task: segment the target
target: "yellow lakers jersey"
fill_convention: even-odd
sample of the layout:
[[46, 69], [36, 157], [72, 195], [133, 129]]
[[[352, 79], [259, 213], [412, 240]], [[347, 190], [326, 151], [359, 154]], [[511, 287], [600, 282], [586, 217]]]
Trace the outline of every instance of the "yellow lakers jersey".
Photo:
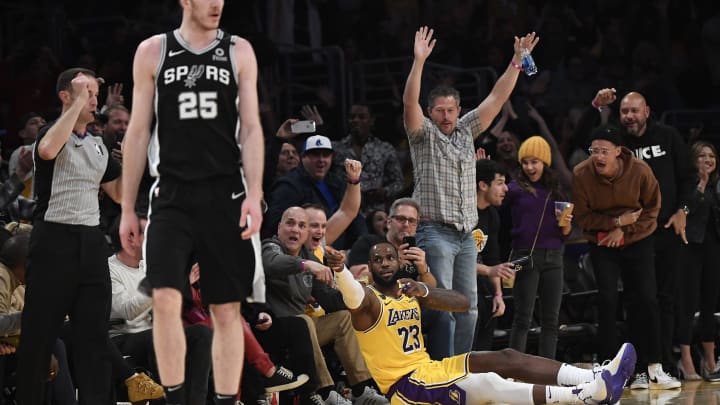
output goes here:
[[388, 297], [371, 286], [370, 287], [382, 304], [379, 318], [371, 327], [364, 331], [355, 331], [361, 350], [371, 374], [382, 392], [386, 393], [392, 384], [421, 365], [432, 362], [426, 351], [421, 329], [421, 309], [416, 299], [403, 295], [398, 298]]

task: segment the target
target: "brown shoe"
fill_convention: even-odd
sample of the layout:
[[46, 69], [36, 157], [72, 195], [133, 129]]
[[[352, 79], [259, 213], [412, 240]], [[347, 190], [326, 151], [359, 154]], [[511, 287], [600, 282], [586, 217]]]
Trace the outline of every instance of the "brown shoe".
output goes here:
[[127, 387], [129, 401], [134, 403], [162, 398], [164, 394], [163, 388], [144, 373], [141, 372], [126, 380], [125, 383]]

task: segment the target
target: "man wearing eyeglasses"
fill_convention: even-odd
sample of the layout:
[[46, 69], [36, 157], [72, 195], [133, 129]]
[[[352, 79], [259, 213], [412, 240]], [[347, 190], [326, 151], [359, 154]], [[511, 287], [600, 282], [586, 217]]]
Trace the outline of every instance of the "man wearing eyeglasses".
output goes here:
[[[390, 208], [387, 223], [388, 230], [385, 239], [377, 235], [370, 234], [360, 237], [353, 245], [347, 260], [349, 269], [357, 279], [361, 279], [365, 276], [369, 276], [369, 255], [371, 247], [381, 242], [389, 242], [397, 249], [401, 264], [400, 272], [402, 277], [408, 278], [425, 283], [433, 288], [438, 284], [425, 259], [425, 251], [415, 245], [415, 236], [419, 218], [420, 206], [418, 202], [411, 198], [401, 198], [394, 201]], [[448, 312], [427, 309], [422, 311], [422, 320], [423, 328], [427, 333], [427, 345], [428, 353], [432, 359], [438, 360], [454, 355], [452, 335], [453, 331], [453, 326]]]
[[[654, 233], [656, 265], [655, 272], [658, 294], [662, 343], [661, 348], [664, 366], [670, 370], [676, 366], [672, 350], [675, 327], [674, 323], [678, 280], [682, 272], [680, 268], [687, 241], [686, 230], [686, 219], [690, 211], [688, 205], [696, 184], [695, 172], [688, 152], [688, 148], [681, 134], [673, 127], [652, 119], [650, 107], [642, 94], [632, 91], [622, 97], [619, 104], [618, 124], [624, 129], [623, 140], [636, 157], [649, 165], [660, 185], [662, 201], [657, 220], [658, 226]], [[616, 89], [606, 88], [598, 91], [591, 104], [604, 114], [616, 99]], [[635, 379], [631, 385], [633, 389], [649, 389], [649, 382]]]
[[660, 330], [655, 273], [654, 233], [658, 225], [657, 220], [661, 202], [659, 185], [651, 169], [646, 163], [635, 158], [630, 150], [624, 146], [621, 132], [617, 127], [605, 125], [598, 128], [591, 134], [590, 157], [575, 167], [572, 191], [575, 208], [573, 220], [582, 227], [585, 237], [590, 244], [590, 254], [598, 290], [599, 323], [598, 337], [600, 357], [614, 352], [618, 348], [616, 321], [619, 299], [617, 287], [618, 278], [622, 278], [624, 290], [623, 294], [631, 299], [627, 309], [627, 324], [629, 328], [629, 339], [637, 349], [638, 361], [637, 372], [644, 374], [646, 366], [650, 379], [659, 384], [666, 384], [666, 388], [676, 388], [681, 385], [665, 374], [660, 364], [661, 358]]

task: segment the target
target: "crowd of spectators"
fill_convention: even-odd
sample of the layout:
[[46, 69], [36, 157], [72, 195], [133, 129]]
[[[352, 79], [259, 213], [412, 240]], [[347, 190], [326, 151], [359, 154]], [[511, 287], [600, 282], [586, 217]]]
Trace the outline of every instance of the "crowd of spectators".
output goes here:
[[[421, 24], [434, 27], [437, 46], [428, 60], [463, 68], [488, 66], [502, 77], [512, 56], [513, 37], [533, 30], [541, 39], [533, 56], [540, 70], [536, 76], [521, 75], [493, 117], [467, 123], [477, 133], [462, 153], [493, 162], [488, 177], [463, 185], [478, 190], [465, 204], [481, 218], [458, 231], [482, 230], [483, 238], [458, 242], [473, 247], [469, 277], [479, 279], [479, 291], [468, 289], [481, 311], [450, 315], [437, 310], [422, 312], [430, 357], [441, 358], [472, 349], [491, 349], [501, 316], [509, 317], [510, 347], [552, 358], [558, 356], [558, 315], [562, 294], [569, 288], [562, 269], [567, 243], [584, 246], [596, 271], [613, 269], [595, 284], [602, 305], [618, 308], [618, 279], [640, 295], [626, 303], [630, 339], [643, 340], [633, 388], [674, 387], [676, 381], [664, 371], [689, 379], [720, 380], [713, 316], [720, 288], [709, 270], [716, 262], [720, 217], [715, 128], [696, 122], [679, 130], [658, 122], [665, 111], [719, 108], [715, 95], [720, 89], [720, 10], [711, 0], [659, 1], [530, 2], [523, 0], [381, 1], [255, 0], [226, 3], [221, 28], [247, 38], [254, 46], [260, 67], [259, 90], [266, 148], [263, 189], [268, 208], [263, 221], [263, 262], [268, 282], [268, 305], [244, 308], [246, 334], [257, 336], [252, 375], [264, 386], [281, 385], [286, 378], [299, 395], [302, 403], [382, 402], [357, 346], [348, 314], [335, 288], [326, 258], [338, 249], [348, 252], [348, 266], [357, 279], [368, 282], [368, 249], [380, 240], [397, 247], [405, 274], [431, 285], [462, 290], [469, 284], [452, 281], [458, 270], [440, 259], [447, 237], [430, 238], [433, 225], [441, 236], [450, 231], [429, 201], [449, 195], [410, 198], [420, 182], [417, 135], [405, 132], [433, 125], [426, 117], [411, 128], [402, 125], [404, 99], [402, 95], [380, 107], [370, 100], [348, 100], [347, 123], [341, 123], [339, 107], [322, 89], [298, 111], [275, 111], [278, 84], [271, 72], [281, 66], [279, 55], [286, 50], [340, 46], [346, 63], [412, 55], [412, 35]], [[112, 159], [122, 164], [122, 141], [131, 112], [133, 50], [141, 38], [176, 26], [181, 13], [175, 0], [113, 3], [34, 1], [6, 7], [4, 41], [0, 46], [0, 180], [0, 221], [11, 230], [0, 229], [0, 315], [11, 315], [23, 309], [24, 257], [30, 242], [17, 223], [31, 223], [37, 190], [33, 180], [32, 147], [41, 127], [57, 118], [61, 107], [53, 90], [58, 73], [75, 66], [94, 70], [109, 85], [101, 86], [96, 121], [87, 128], [102, 139]], [[142, 363], [152, 376], [151, 300], [139, 292], [142, 252], [125, 252], [115, 239], [119, 208], [108, 193], [100, 192], [100, 227], [106, 234], [113, 287], [112, 313], [115, 320], [108, 344], [115, 381], [126, 384], [129, 396], [159, 397], [158, 386], [145, 374], [130, 369], [117, 351]], [[187, 320], [189, 357], [206, 359], [188, 365], [189, 380], [197, 384], [189, 395], [193, 404], [208, 396], [210, 324], [193, 325]], [[48, 390], [61, 403], [74, 403], [68, 390], [72, 369], [61, 334], [54, 348]], [[596, 187], [606, 187], [632, 167], [645, 177], [635, 199], [598, 201]], [[616, 351], [614, 309], [600, 316], [597, 352], [602, 358]], [[511, 278], [509, 260], [531, 256], [530, 270], [517, 275], [515, 311], [506, 310], [502, 295], [514, 292], [499, 280]], [[425, 96], [443, 80], [426, 74], [416, 85], [422, 114], [439, 97], [459, 101], [453, 92]], [[577, 210], [572, 226], [556, 227], [553, 202], [574, 201]], [[702, 361], [692, 358], [692, 315], [700, 308]], [[204, 311], [199, 301], [199, 268], [188, 284], [187, 310]], [[541, 318], [542, 330], [537, 349], [527, 343], [534, 316]], [[685, 280], [676, 277], [682, 259], [694, 260], [696, 272]], [[298, 120], [313, 120], [316, 130], [292, 131]], [[246, 402], [264, 394], [261, 390], [242, 390]], [[0, 340], [0, 354], [13, 353], [12, 342]], [[493, 247], [476, 262], [474, 248], [482, 251], [487, 242]], [[289, 332], [296, 333], [303, 347], [286, 342]], [[10, 337], [18, 333], [14, 324], [1, 332]], [[452, 342], [457, 320], [463, 329]], [[541, 300], [537, 315], [534, 305], [536, 292]], [[679, 358], [672, 353], [674, 343], [682, 352]], [[150, 184], [146, 175], [140, 195]], [[7, 368], [15, 365], [0, 355]]]

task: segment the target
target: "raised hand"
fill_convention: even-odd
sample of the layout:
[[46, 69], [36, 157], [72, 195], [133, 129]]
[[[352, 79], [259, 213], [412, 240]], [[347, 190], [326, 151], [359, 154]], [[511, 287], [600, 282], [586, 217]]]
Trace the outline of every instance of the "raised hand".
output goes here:
[[538, 43], [540, 38], [536, 34], [534, 31], [520, 38], [516, 36], [514, 38], [514, 52], [518, 59], [519, 60], [522, 48], [526, 49], [530, 52], [532, 52], [534, 48]]
[[476, 150], [476, 160], [483, 160], [488, 159], [488, 160], [492, 157], [488, 154], [486, 154], [486, 152], [484, 148], [480, 147]]
[[105, 104], [108, 108], [109, 107], [116, 104], [124, 104], [124, 96], [122, 95], [123, 83], [116, 83], [109, 86]]
[[426, 26], [422, 26], [415, 34], [414, 51], [414, 56], [416, 60], [424, 61], [428, 58], [431, 53], [436, 43], [436, 40], [432, 38], [434, 31]]
[[276, 137], [281, 139], [288, 140], [294, 138], [297, 134], [293, 133], [291, 129], [292, 124], [298, 121], [298, 119], [290, 118], [283, 122], [283, 123], [278, 129], [276, 133]]
[[592, 103], [596, 108], [605, 106], [611, 104], [615, 101], [617, 97], [615, 88], [604, 88], [599, 90], [596, 95], [592, 102]]
[[310, 120], [315, 121], [316, 125], [320, 126], [324, 124], [323, 118], [319, 112], [317, 106], [313, 105], [303, 105], [301, 108], [301, 114], [306, 120]]
[[73, 94], [79, 102], [86, 103], [90, 96], [90, 85], [91, 81], [96, 79], [87, 76], [81, 73], [79, 73], [71, 82]]
[[34, 163], [33, 160], [32, 149], [21, 148], [19, 153], [19, 157], [17, 166], [15, 172], [19, 179], [23, 181], [28, 172], [32, 171]]
[[344, 163], [347, 177], [347, 179], [354, 180], [360, 179], [360, 177], [362, 170], [362, 163], [359, 161], [350, 159], [346, 159]]

